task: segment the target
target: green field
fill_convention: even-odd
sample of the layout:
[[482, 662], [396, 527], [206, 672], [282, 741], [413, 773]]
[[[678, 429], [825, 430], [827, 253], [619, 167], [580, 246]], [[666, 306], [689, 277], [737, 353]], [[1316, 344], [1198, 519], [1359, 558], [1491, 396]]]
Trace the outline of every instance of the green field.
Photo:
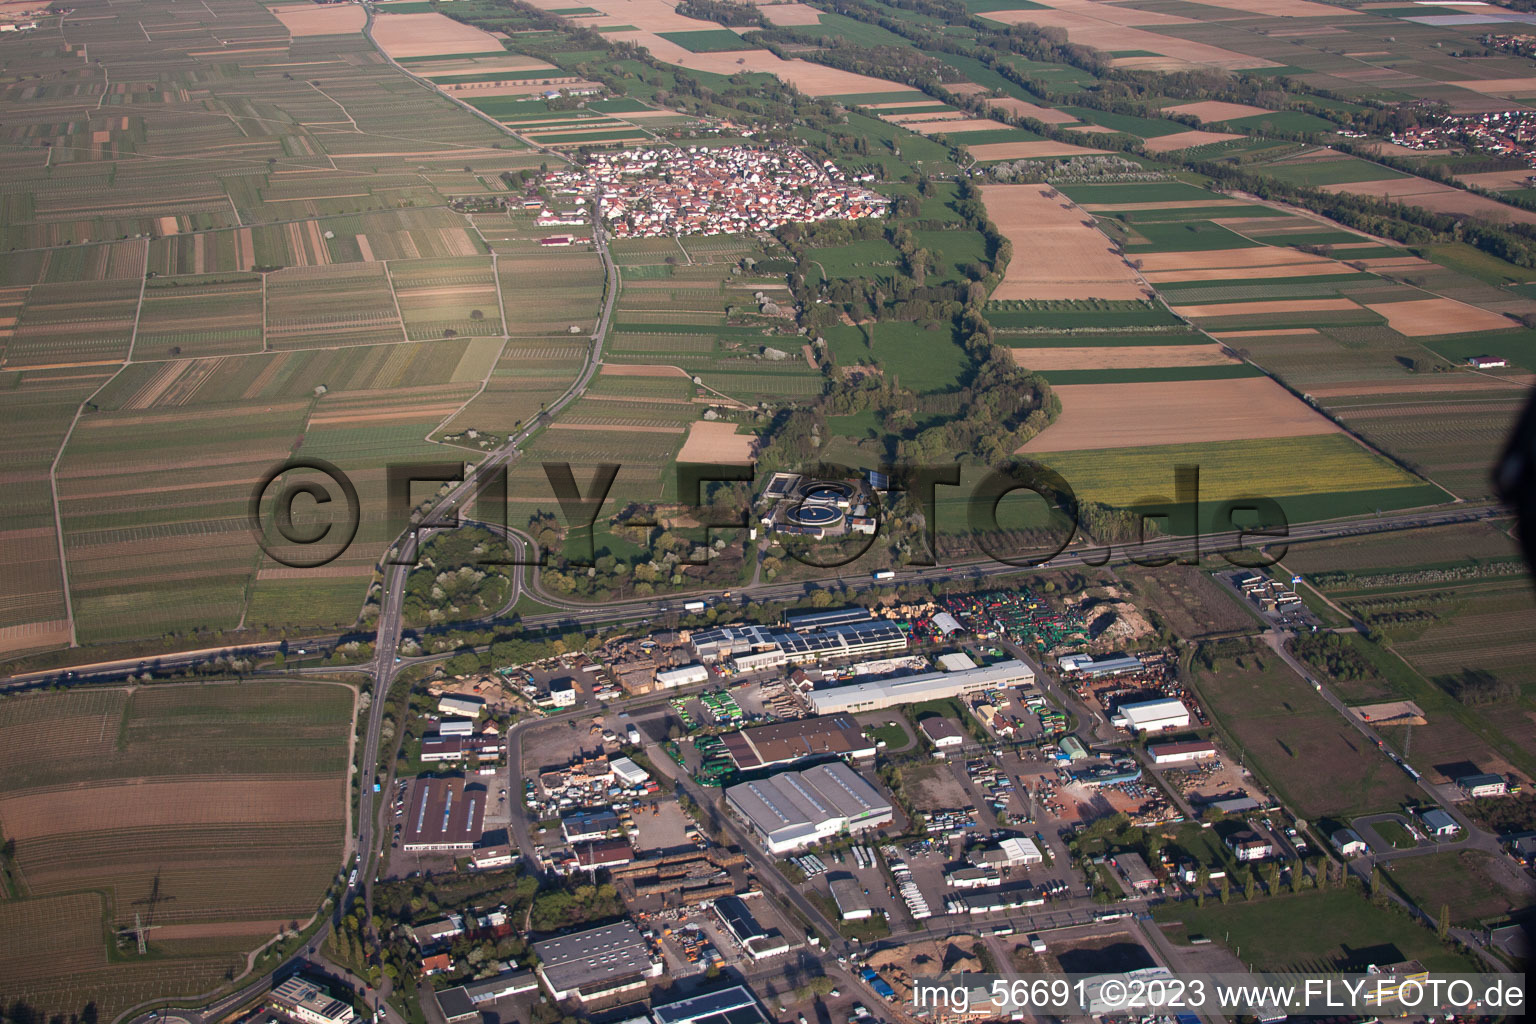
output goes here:
[[[1400, 503], [1432, 503], [1445, 497], [1437, 488], [1427, 491], [1412, 477], [1343, 436], [1332, 434], [1272, 440], [1232, 441], [1039, 454], [1038, 459], [1064, 475], [1081, 498], [1117, 507], [1131, 507], [1146, 496], [1170, 491], [1174, 464], [1198, 464], [1201, 474], [1202, 520], [1209, 529], [1220, 522], [1219, 503], [1250, 495], [1267, 495], [1278, 501], [1292, 522], [1365, 513], [1380, 507], [1410, 507]], [[1349, 482], [1352, 490], [1340, 493], [1336, 489], [1341, 482]]]
[[692, 52], [699, 53], [746, 50], [754, 48], [751, 44], [744, 42], [741, 36], [735, 32], [723, 28], [714, 30], [685, 31], [657, 33], [663, 38]]
[[1046, 371], [1047, 378], [1054, 384], [1062, 385], [1077, 384], [1142, 383], [1175, 381], [1231, 379], [1262, 376], [1263, 372], [1248, 364], [1227, 364], [1229, 365], [1069, 370]]
[[1256, 165], [1265, 174], [1289, 183], [1316, 186], [1404, 178], [1410, 176], [1383, 166], [1354, 158], [1284, 162]]
[[1268, 130], [1287, 132], [1331, 132], [1339, 127], [1329, 120], [1299, 111], [1276, 111], [1268, 113], [1233, 119], [1214, 126], [1219, 129], [1224, 128], [1261, 132]]
[[1363, 971], [1368, 964], [1416, 959], [1434, 971], [1470, 971], [1480, 969], [1471, 960], [1444, 948], [1431, 931], [1395, 910], [1376, 907], [1356, 891], [1332, 889], [1222, 905], [1209, 900], [1203, 908], [1189, 903], [1167, 904], [1154, 910], [1154, 919], [1166, 925], [1182, 925], [1177, 931], [1165, 927], [1171, 938], [1204, 935], [1238, 951], [1243, 962], [1258, 971]]
[[916, 324], [900, 322], [870, 323], [854, 329], [839, 324], [826, 333], [829, 346], [839, 365], [850, 366], [862, 363], [878, 363], [887, 374], [894, 375], [905, 387], [921, 392], [949, 390], [957, 385], [970, 366], [968, 357], [947, 325], [935, 324], [932, 329]]

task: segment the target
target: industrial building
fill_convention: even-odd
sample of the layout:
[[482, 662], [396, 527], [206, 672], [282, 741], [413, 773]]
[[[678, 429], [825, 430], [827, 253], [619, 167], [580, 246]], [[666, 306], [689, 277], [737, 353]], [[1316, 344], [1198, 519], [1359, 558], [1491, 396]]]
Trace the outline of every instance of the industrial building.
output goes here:
[[444, 694], [439, 698], [437, 711], [441, 714], [450, 714], [475, 719], [484, 710], [485, 702], [482, 698], [455, 694]]
[[549, 694], [551, 704], [556, 707], [570, 707], [575, 705], [577, 696], [574, 682], [568, 679], [551, 680]]
[[785, 625], [796, 632], [805, 633], [812, 632], [829, 627], [872, 621], [873, 617], [868, 610], [860, 607], [849, 607], [805, 612], [789, 613], [785, 614]]
[[471, 855], [469, 863], [471, 868], [475, 870], [488, 870], [508, 866], [512, 863], [514, 856], [510, 845], [499, 845], [476, 850]]
[[1134, 890], [1144, 891], [1156, 887], [1157, 879], [1141, 855], [1133, 851], [1114, 854], [1113, 862]]
[[654, 957], [650, 945], [632, 922], [621, 922], [565, 935], [535, 943], [533, 949], [539, 959], [538, 974], [555, 1000], [575, 999], [582, 1002], [624, 993], [644, 991], [648, 979], [661, 975], [663, 961]]
[[966, 736], [964, 730], [953, 720], [941, 717], [931, 717], [919, 721], [919, 727], [925, 736], [938, 750], [943, 751], [958, 748], [964, 744]]
[[709, 677], [709, 670], [701, 664], [690, 664], [667, 669], [657, 670], [655, 677], [655, 683], [658, 688], [672, 688], [707, 681]]
[[806, 696], [815, 713], [822, 715], [844, 712], [860, 712], [952, 696], [962, 696], [988, 689], [1031, 684], [1035, 677], [1033, 670], [1021, 660], [1005, 660], [992, 665], [956, 672], [935, 672], [906, 677], [814, 690]]
[[649, 778], [649, 774], [629, 757], [619, 757], [612, 760], [610, 765], [616, 780], [628, 786], [636, 786], [643, 785]]
[[1075, 654], [1058, 658], [1058, 667], [1065, 673], [1077, 673], [1094, 678], [1142, 671], [1143, 663], [1134, 655], [1116, 654], [1100, 656], [1081, 654]]
[[893, 819], [893, 807], [867, 782], [845, 764], [834, 761], [799, 772], [784, 772], [756, 782], [745, 783], [725, 789], [726, 803], [750, 825], [771, 853], [779, 854], [795, 850], [844, 831], [856, 832], [889, 824]]
[[452, 762], [474, 757], [482, 761], [499, 759], [505, 752], [505, 742], [497, 735], [469, 735], [457, 736], [440, 733], [436, 735], [428, 735], [423, 738], [420, 759], [423, 763]]
[[1174, 765], [1215, 758], [1218, 754], [1217, 749], [1212, 743], [1200, 741], [1149, 745], [1147, 750], [1155, 765]]
[[402, 849], [406, 851], [452, 851], [473, 849], [483, 833], [483, 822], [487, 795], [485, 786], [477, 783], [467, 783], [463, 778], [423, 778], [416, 780], [411, 801], [405, 816]]
[[1494, 774], [1479, 774], [1457, 778], [1456, 784], [1468, 798], [1480, 798], [1506, 795], [1508, 787], [1506, 780], [1501, 776]]
[[1081, 739], [1073, 735], [1069, 734], [1059, 739], [1058, 746], [1060, 753], [1058, 760], [1064, 760], [1070, 763], [1087, 759], [1090, 755], [1088, 749]]
[[828, 660], [861, 657], [906, 650], [909, 636], [901, 624], [888, 620], [868, 619], [867, 614], [863, 620], [836, 624], [803, 630], [747, 624], [741, 624], [696, 631], [691, 635], [690, 644], [695, 656], [706, 665], [730, 658], [739, 671], [751, 671], [772, 664], [802, 664]]
[[859, 880], [852, 875], [845, 874], [829, 875], [827, 879], [831, 895], [843, 920], [860, 920], [872, 917], [874, 910]]
[[993, 867], [968, 867], [951, 870], [945, 874], [944, 879], [946, 885], [953, 888], [963, 889], [984, 888], [999, 886], [1002, 881], [1001, 874]]
[[269, 996], [271, 1003], [288, 1015], [305, 1024], [349, 1024], [354, 1018], [354, 1010], [351, 1002], [332, 997], [326, 989], [299, 976], [292, 976], [272, 990]]
[[587, 843], [576, 844], [573, 848], [577, 869], [584, 871], [620, 867], [631, 863], [634, 859], [634, 850], [627, 839], [608, 839]]
[[567, 842], [572, 843], [617, 837], [622, 835], [621, 824], [616, 814], [610, 810], [599, 809], [595, 810], [582, 810], [563, 816], [561, 820], [562, 832]]
[[[436, 997], [446, 1020], [472, 1020], [465, 1007], [472, 1008], [507, 997], [535, 991], [539, 985], [536, 976], [532, 971], [505, 971], [494, 977], [471, 982], [437, 992]], [[455, 1016], [449, 1017], [449, 1010], [455, 1011]]]
[[814, 757], [827, 755], [856, 759], [873, 758], [877, 752], [874, 741], [866, 738], [858, 724], [849, 714], [828, 716], [787, 721], [722, 735], [721, 739], [738, 768], [745, 770], [788, 765]]
[[789, 945], [779, 931], [766, 929], [757, 921], [744, 900], [737, 896], [731, 895], [715, 899], [713, 907], [723, 926], [753, 961], [757, 961], [788, 951]]
[[1461, 827], [1450, 814], [1439, 808], [1433, 808], [1423, 812], [1420, 817], [1427, 831], [1436, 838], [1452, 837], [1461, 831]]
[[1043, 855], [1033, 840], [1027, 837], [1013, 837], [1002, 840], [998, 847], [1004, 854], [1008, 858], [1006, 862], [1009, 866], [1031, 866], [1043, 863]]
[[651, 1013], [654, 1024], [770, 1024], [769, 1019], [761, 1009], [751, 991], [740, 984], [720, 991], [695, 995], [680, 1001], [653, 1007]]
[[1136, 733], [1149, 733], [1188, 727], [1190, 723], [1189, 709], [1179, 700], [1172, 697], [1156, 700], [1125, 704], [1118, 707], [1111, 720], [1113, 724]]
[[480, 1013], [462, 985], [435, 992], [434, 996], [446, 1024], [467, 1024], [472, 1021], [479, 1022]]

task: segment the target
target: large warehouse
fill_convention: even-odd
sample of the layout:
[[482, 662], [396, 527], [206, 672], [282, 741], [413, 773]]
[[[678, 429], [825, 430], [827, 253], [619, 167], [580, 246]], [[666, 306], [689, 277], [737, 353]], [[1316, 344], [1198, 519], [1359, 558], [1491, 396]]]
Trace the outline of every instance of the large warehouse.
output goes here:
[[863, 621], [845, 622], [803, 630], [747, 624], [742, 624], [695, 631], [689, 641], [696, 657], [706, 664], [728, 659], [743, 659], [742, 670], [752, 670], [775, 663], [804, 664], [827, 660], [870, 656], [906, 650], [908, 634], [897, 622], [883, 619], [871, 619], [866, 616]]
[[759, 1007], [753, 994], [743, 986], [738, 985], [719, 991], [694, 995], [680, 1001], [653, 1007], [651, 1016], [655, 1024], [768, 1024], [769, 1019]]
[[1035, 678], [1033, 670], [1021, 660], [1006, 660], [992, 665], [955, 672], [935, 672], [906, 677], [814, 690], [806, 697], [817, 715], [874, 710], [939, 698], [964, 695], [988, 689], [1031, 684]]
[[1112, 721], [1115, 725], [1126, 728], [1135, 733], [1149, 733], [1190, 726], [1190, 715], [1188, 709], [1179, 699], [1165, 698], [1122, 705], [1115, 711]]
[[407, 851], [448, 851], [473, 849], [481, 838], [487, 793], [485, 786], [477, 783], [467, 784], [462, 778], [423, 778], [416, 781], [412, 798], [405, 818], [402, 848]]
[[648, 979], [661, 975], [662, 961], [653, 957], [650, 945], [632, 922], [626, 921], [565, 935], [535, 943], [533, 949], [539, 960], [536, 970], [556, 1001], [572, 998], [582, 1001], [597, 999], [617, 994], [645, 990]]
[[875, 757], [876, 749], [874, 741], [867, 739], [856, 722], [848, 714], [793, 720], [725, 734], [720, 738], [738, 767], [744, 770], [792, 764], [814, 756], [833, 755], [858, 759]]
[[875, 789], [844, 763], [833, 762], [798, 772], [784, 772], [759, 781], [740, 784], [724, 790], [729, 807], [749, 823], [771, 853], [780, 854], [795, 850], [844, 831], [857, 832], [891, 823], [894, 809]]

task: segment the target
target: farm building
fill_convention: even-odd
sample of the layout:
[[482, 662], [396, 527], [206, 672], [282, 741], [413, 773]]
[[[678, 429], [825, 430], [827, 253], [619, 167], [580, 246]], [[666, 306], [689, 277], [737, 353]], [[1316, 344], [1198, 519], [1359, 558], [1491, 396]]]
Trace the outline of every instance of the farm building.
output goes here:
[[669, 669], [657, 670], [655, 678], [656, 686], [660, 688], [671, 688], [709, 680], [709, 671], [702, 664], [690, 664]]
[[653, 957], [649, 944], [632, 922], [625, 921], [565, 935], [535, 943], [533, 949], [539, 960], [538, 973], [555, 1001], [573, 998], [583, 1002], [620, 994], [644, 991], [648, 979], [661, 975], [663, 962]]
[[721, 922], [732, 937], [754, 961], [788, 951], [789, 947], [780, 931], [765, 929], [752, 914], [746, 903], [739, 897], [732, 895], [714, 900], [714, 909]]
[[953, 720], [941, 717], [931, 717], [922, 720], [919, 724], [920, 729], [933, 745], [941, 751], [957, 748], [965, 743], [965, 734], [962, 728]]
[[1506, 780], [1501, 776], [1494, 774], [1479, 774], [1457, 778], [1456, 784], [1468, 798], [1476, 798], [1506, 795], [1508, 788]]
[[1155, 765], [1171, 765], [1215, 758], [1218, 751], [1213, 744], [1201, 741], [1149, 745], [1147, 749]]
[[1023, 661], [1007, 660], [992, 665], [958, 672], [932, 672], [908, 677], [814, 690], [806, 697], [817, 714], [873, 710], [951, 696], [961, 696], [988, 689], [1029, 684], [1034, 681], [1034, 672]]
[[1503, 357], [1488, 355], [1479, 355], [1467, 358], [1467, 364], [1476, 369], [1486, 369], [1503, 368], [1508, 366], [1508, 360]]
[[1440, 808], [1434, 808], [1424, 812], [1420, 816], [1425, 827], [1430, 834], [1436, 837], [1446, 837], [1453, 836], [1461, 831], [1461, 827], [1450, 814]]
[[332, 997], [323, 986], [294, 975], [283, 982], [270, 992], [270, 1001], [284, 1013], [306, 1024], [347, 1024], [355, 1018], [352, 1002]]
[[1142, 856], [1134, 851], [1114, 854], [1113, 862], [1135, 891], [1143, 891], [1156, 887], [1157, 879]]
[[842, 762], [833, 762], [798, 772], [785, 772], [757, 781], [726, 788], [724, 795], [730, 808], [748, 822], [770, 852], [777, 854], [794, 850], [842, 832], [857, 832], [891, 823], [894, 809], [870, 784]]
[[1168, 729], [1188, 727], [1190, 720], [1189, 711], [1180, 700], [1172, 698], [1154, 700], [1122, 705], [1117, 709], [1112, 719], [1114, 724], [1136, 733], [1160, 732]]
[[1342, 857], [1349, 858], [1369, 853], [1369, 846], [1359, 834], [1350, 828], [1339, 828], [1330, 837], [1330, 842]]
[[472, 850], [481, 837], [487, 796], [485, 787], [459, 778], [425, 778], [415, 781], [411, 803], [406, 814], [402, 848], [407, 851], [437, 851]]
[[718, 991], [694, 995], [680, 1001], [653, 1007], [650, 1014], [654, 1024], [768, 1024], [768, 1020], [750, 990], [743, 986], [738, 985]]
[[726, 749], [738, 767], [744, 770], [792, 764], [811, 757], [829, 755], [857, 759], [875, 757], [875, 743], [867, 738], [850, 715], [830, 715], [783, 722], [725, 734], [721, 737]]
[[858, 879], [851, 875], [844, 874], [834, 877], [828, 875], [828, 886], [833, 899], [843, 920], [859, 920], [873, 917], [874, 910]]

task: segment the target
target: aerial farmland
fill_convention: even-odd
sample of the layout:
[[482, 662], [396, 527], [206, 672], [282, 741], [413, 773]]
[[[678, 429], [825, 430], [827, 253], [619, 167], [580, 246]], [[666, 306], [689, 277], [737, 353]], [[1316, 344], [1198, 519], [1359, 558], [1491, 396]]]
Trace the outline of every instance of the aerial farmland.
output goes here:
[[[1536, 21], [1516, 0], [1113, 0], [17, 0], [0, 7], [0, 665], [0, 1024], [150, 1024], [159, 1017], [382, 1021], [607, 1019], [562, 955], [612, 938], [633, 958], [617, 1004], [677, 1024], [664, 1003], [700, 993], [748, 1021], [895, 1019], [894, 989], [939, 960], [967, 971], [1247, 970], [1521, 970], [1516, 932], [1531, 910], [1533, 607], [1522, 539], [1524, 462], [1500, 459], [1536, 388]], [[719, 784], [726, 763], [754, 787], [784, 768], [835, 776], [865, 811], [803, 823], [816, 833], [789, 853]], [[759, 727], [795, 757], [753, 767]], [[881, 694], [873, 712], [817, 715], [852, 694]]]

